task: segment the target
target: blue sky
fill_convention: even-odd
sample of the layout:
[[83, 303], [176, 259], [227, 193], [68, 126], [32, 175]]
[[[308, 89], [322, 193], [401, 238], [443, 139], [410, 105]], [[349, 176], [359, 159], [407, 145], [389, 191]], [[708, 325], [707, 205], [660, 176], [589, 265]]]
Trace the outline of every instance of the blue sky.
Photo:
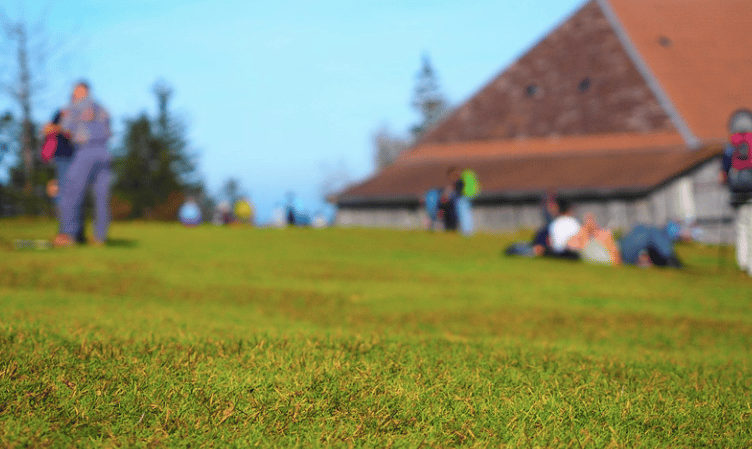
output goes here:
[[[62, 57], [49, 66], [47, 90], [34, 107], [37, 120], [47, 120], [53, 110], [67, 100], [72, 82], [83, 77], [91, 82], [94, 94], [111, 112], [118, 133], [124, 119], [156, 110], [151, 89], [157, 79], [165, 79], [174, 87], [173, 109], [186, 119], [192, 146], [197, 152], [200, 172], [211, 193], [217, 194], [226, 178], [237, 177], [257, 208], [262, 220], [268, 218], [275, 203], [283, 200], [286, 190], [296, 191], [311, 214], [322, 208], [320, 186], [327, 170], [344, 167], [352, 181], [362, 180], [374, 172], [372, 133], [383, 125], [402, 135], [420, 119], [409, 104], [423, 53], [429, 54], [443, 92], [452, 106], [461, 104], [585, 2], [581, 0], [350, 1], [338, 0], [300, 1], [178, 0], [0, 0], [8, 16], [35, 22], [42, 16], [50, 42], [62, 42]], [[11, 107], [8, 97], [0, 97], [0, 111]], [[7, 178], [5, 166], [0, 166], [0, 181]], [[110, 146], [117, 146], [120, 135], [116, 135]]]

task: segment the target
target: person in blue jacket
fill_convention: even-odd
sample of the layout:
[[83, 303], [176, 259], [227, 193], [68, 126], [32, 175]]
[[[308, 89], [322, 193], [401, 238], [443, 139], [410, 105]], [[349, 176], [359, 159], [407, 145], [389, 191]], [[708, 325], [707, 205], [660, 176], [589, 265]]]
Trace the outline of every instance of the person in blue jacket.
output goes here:
[[110, 221], [111, 157], [108, 151], [107, 143], [111, 136], [110, 119], [107, 110], [91, 98], [88, 82], [81, 81], [74, 86], [72, 104], [66, 109], [60, 127], [62, 132], [72, 141], [76, 148], [66, 176], [66, 182], [61, 191], [60, 207], [62, 220], [61, 233], [57, 235], [54, 242], [55, 246], [68, 246], [73, 244], [78, 222], [77, 212], [82, 206], [86, 192], [89, 187], [93, 187], [95, 213], [93, 231], [93, 244], [98, 245], [104, 244], [108, 235]]

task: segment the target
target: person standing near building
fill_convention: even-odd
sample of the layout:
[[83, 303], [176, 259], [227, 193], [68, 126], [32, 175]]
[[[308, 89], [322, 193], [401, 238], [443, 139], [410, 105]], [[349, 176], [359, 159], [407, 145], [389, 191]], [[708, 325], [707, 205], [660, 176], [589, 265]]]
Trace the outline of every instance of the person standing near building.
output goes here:
[[440, 207], [444, 223], [444, 229], [448, 231], [457, 231], [459, 224], [459, 218], [457, 204], [457, 200], [461, 197], [464, 186], [460, 171], [457, 167], [452, 166], [446, 172], [448, 181], [448, 185], [443, 190], [440, 200]]
[[752, 276], [752, 154], [750, 154], [750, 145], [752, 141], [752, 111], [741, 109], [732, 114], [729, 123], [729, 130], [730, 138], [725, 148], [720, 176], [720, 181], [728, 186], [731, 192], [731, 205], [735, 209], [736, 257], [739, 268]]
[[72, 103], [67, 109], [61, 124], [62, 131], [67, 134], [76, 147], [67, 175], [67, 180], [61, 192], [60, 204], [62, 223], [61, 233], [57, 235], [54, 242], [55, 246], [70, 246], [74, 242], [73, 237], [77, 229], [76, 211], [81, 208], [88, 188], [93, 187], [95, 199], [95, 216], [93, 230], [93, 244], [102, 245], [106, 241], [110, 223], [110, 202], [111, 158], [106, 144], [111, 136], [109, 113], [90, 97], [90, 88], [87, 82], [81, 81], [74, 86]]

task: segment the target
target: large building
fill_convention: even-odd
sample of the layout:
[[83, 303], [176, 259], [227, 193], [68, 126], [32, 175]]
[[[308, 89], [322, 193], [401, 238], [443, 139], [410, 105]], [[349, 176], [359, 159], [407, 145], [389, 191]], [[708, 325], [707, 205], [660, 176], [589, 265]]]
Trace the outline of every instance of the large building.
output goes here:
[[579, 215], [592, 210], [600, 222], [614, 228], [629, 228], [636, 222], [660, 224], [671, 218], [694, 218], [711, 235], [719, 236], [718, 225], [729, 220], [728, 194], [717, 182], [728, 118], [736, 109], [752, 106], [752, 33], [748, 32], [751, 17], [748, 0], [591, 0], [418, 140], [394, 164], [334, 196], [338, 209], [337, 223], [342, 226], [421, 227], [420, 199], [429, 188], [445, 185], [447, 167], [472, 168], [477, 172], [484, 192], [473, 201], [473, 212], [478, 229], [487, 231], [537, 227], [542, 223], [538, 203], [545, 190], [554, 189], [574, 202]]

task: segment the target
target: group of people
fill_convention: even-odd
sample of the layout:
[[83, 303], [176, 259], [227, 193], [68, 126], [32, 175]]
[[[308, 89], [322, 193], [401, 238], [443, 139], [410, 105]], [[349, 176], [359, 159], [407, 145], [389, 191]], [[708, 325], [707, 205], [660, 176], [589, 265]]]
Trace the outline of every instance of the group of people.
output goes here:
[[48, 192], [55, 198], [59, 229], [53, 241], [53, 246], [62, 247], [85, 242], [83, 204], [87, 191], [92, 188], [94, 195], [94, 208], [93, 245], [103, 245], [107, 239], [111, 217], [110, 207], [111, 171], [111, 158], [106, 144], [111, 136], [110, 119], [108, 111], [90, 96], [90, 85], [83, 80], [74, 86], [70, 104], [56, 113], [52, 121], [44, 126], [45, 139], [42, 151], [42, 161], [47, 162], [54, 161], [57, 181], [48, 185]]
[[505, 249], [508, 255], [531, 257], [549, 257], [574, 260], [584, 260], [593, 263], [611, 265], [634, 265], [644, 267], [657, 266], [679, 268], [684, 267], [675, 253], [674, 244], [679, 237], [678, 228], [670, 224], [663, 228], [639, 224], [619, 239], [615, 238], [613, 231], [600, 227], [596, 221], [595, 216], [591, 213], [585, 214], [582, 224], [573, 215], [573, 209], [569, 201], [549, 195], [544, 201], [544, 215], [546, 222], [536, 233], [532, 241], [514, 244]]
[[[665, 228], [638, 224], [628, 233], [617, 240], [611, 230], [600, 228], [592, 214], [586, 214], [582, 224], [573, 217], [570, 203], [549, 193], [544, 198], [544, 225], [536, 234], [532, 241], [515, 243], [506, 248], [505, 252], [509, 255], [528, 257], [546, 256], [550, 257], [581, 260], [612, 265], [662, 266], [679, 268], [683, 266], [674, 249], [674, 243], [681, 237], [677, 223], [668, 223]], [[734, 210], [736, 242], [736, 260], [739, 268], [752, 276], [752, 111], [741, 108], [730, 117], [728, 130], [730, 137], [724, 149], [719, 182], [729, 188], [731, 205]]]
[[234, 202], [231, 207], [230, 202], [223, 202], [218, 205], [211, 222], [216, 225], [247, 224], [252, 225], [255, 223], [255, 211], [253, 206], [247, 198], [241, 197]]
[[429, 220], [429, 227], [433, 228], [436, 222], [442, 222], [444, 230], [451, 231], [459, 231], [464, 235], [470, 235], [473, 231], [473, 223], [470, 199], [479, 192], [479, 186], [474, 172], [467, 170], [461, 171], [455, 166], [448, 168], [446, 173], [448, 182], [445, 187], [429, 190], [426, 195], [424, 200]]

